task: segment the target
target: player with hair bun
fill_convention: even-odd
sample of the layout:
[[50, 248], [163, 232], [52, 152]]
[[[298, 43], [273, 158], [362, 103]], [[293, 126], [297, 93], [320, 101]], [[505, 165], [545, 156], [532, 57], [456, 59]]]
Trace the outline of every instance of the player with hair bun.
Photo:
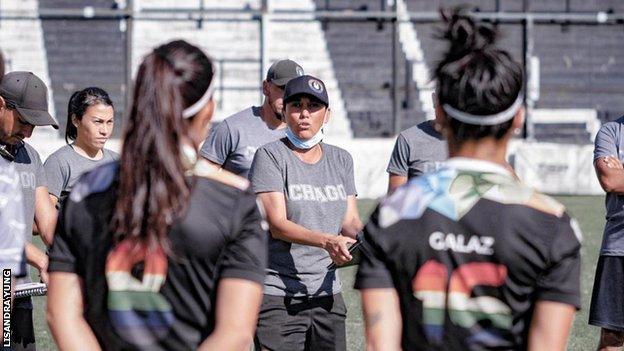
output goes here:
[[442, 37], [450, 46], [435, 71], [437, 106], [448, 145], [450, 159], [440, 170], [413, 179], [381, 202], [365, 229], [362, 260], [356, 279], [356, 288], [361, 290], [368, 350], [564, 350], [575, 310], [580, 308], [580, 233], [576, 224], [556, 201], [521, 184], [506, 167], [505, 158], [508, 142], [523, 123], [522, 68], [509, 54], [495, 46], [497, 33], [493, 27], [476, 21], [460, 8], [441, 12], [447, 26]]

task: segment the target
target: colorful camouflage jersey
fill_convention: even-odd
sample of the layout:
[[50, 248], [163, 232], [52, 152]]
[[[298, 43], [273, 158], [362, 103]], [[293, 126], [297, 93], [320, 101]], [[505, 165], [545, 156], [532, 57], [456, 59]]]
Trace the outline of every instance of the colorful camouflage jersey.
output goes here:
[[434, 173], [414, 179], [382, 202], [376, 210], [365, 230], [364, 254], [356, 279], [356, 289], [394, 288], [398, 291], [403, 325], [402, 345], [404, 350], [521, 350], [526, 348], [528, 331], [535, 302], [539, 300], [557, 301], [580, 308], [579, 276], [580, 270], [580, 232], [576, 223], [564, 211], [563, 206], [552, 199], [518, 183], [506, 169], [492, 163], [469, 159], [453, 158], [442, 169]]
[[103, 350], [195, 350], [215, 329], [216, 290], [220, 279], [233, 278], [263, 284], [267, 259], [266, 226], [256, 202], [256, 196], [247, 189], [248, 182], [225, 171], [195, 176], [187, 210], [184, 216], [174, 223], [168, 234], [172, 252], [169, 256], [161, 249], [130, 238], [114, 243], [109, 226], [119, 187], [119, 169], [117, 161], [101, 166], [81, 177], [62, 206], [51, 252], [48, 271], [74, 273], [84, 282], [84, 316]]

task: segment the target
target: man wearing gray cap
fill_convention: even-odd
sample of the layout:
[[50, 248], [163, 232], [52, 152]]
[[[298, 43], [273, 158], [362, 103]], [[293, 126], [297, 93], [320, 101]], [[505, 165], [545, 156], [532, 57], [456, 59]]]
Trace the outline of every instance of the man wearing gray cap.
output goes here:
[[260, 146], [284, 137], [286, 128], [282, 115], [284, 87], [289, 80], [304, 75], [302, 67], [292, 60], [285, 59], [277, 61], [268, 69], [267, 76], [262, 85], [264, 97], [264, 103], [259, 107], [253, 106], [230, 116], [210, 131], [209, 135], [199, 153], [209, 161], [231, 172], [246, 178], [256, 151]]
[[[34, 224], [46, 245], [51, 244], [56, 222], [57, 213], [49, 198], [43, 166], [39, 155], [35, 149], [23, 140], [31, 136], [35, 126], [51, 125], [58, 130], [58, 122], [48, 113], [47, 88], [43, 81], [31, 72], [18, 71], [5, 74], [0, 82], [0, 155], [14, 165], [20, 179], [26, 229], [26, 242], [25, 251], [28, 262], [39, 270], [43, 282], [47, 282], [47, 256], [31, 243]], [[30, 298], [15, 300], [12, 316], [12, 333], [11, 337], [13, 350], [35, 350], [34, 330], [32, 318], [32, 302]], [[17, 280], [18, 284], [30, 282], [29, 276]]]

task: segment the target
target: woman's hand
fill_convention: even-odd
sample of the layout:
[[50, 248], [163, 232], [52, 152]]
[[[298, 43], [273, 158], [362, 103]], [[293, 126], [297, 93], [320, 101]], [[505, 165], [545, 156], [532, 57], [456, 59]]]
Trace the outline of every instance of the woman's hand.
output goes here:
[[357, 241], [353, 239], [345, 236], [339, 235], [328, 235], [326, 243], [323, 247], [329, 254], [333, 262], [337, 265], [342, 265], [348, 262], [352, 259], [352, 255], [349, 252], [349, 246], [353, 245]]

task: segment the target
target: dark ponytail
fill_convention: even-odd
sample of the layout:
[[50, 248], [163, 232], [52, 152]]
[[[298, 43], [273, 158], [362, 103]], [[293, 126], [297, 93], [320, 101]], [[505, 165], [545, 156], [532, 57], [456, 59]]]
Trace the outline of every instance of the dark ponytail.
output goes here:
[[188, 122], [182, 118], [183, 110], [198, 101], [206, 91], [213, 78], [212, 62], [200, 49], [182, 40], [178, 40], [158, 47], [145, 57], [138, 71], [133, 96], [133, 100], [123, 137], [123, 148], [120, 161], [120, 178], [117, 198], [112, 219], [112, 230], [116, 241], [126, 238], [133, 238], [150, 245], [157, 245], [169, 251], [168, 231], [175, 220], [181, 217], [187, 207], [190, 194], [190, 185], [186, 180], [182, 163], [180, 146], [182, 139], [188, 135]]
[[97, 87], [89, 87], [73, 93], [69, 100], [67, 112], [67, 119], [65, 135], [65, 139], [68, 144], [76, 139], [77, 135], [77, 129], [73, 122], [73, 117], [80, 121], [88, 108], [97, 104], [103, 104], [114, 108], [113, 103], [106, 91]]
[[[436, 94], [441, 105], [447, 104], [456, 109], [472, 115], [483, 116], [492, 115], [506, 110], [515, 102], [521, 92], [523, 84], [522, 68], [507, 52], [496, 47], [495, 43], [498, 35], [495, 26], [477, 21], [466, 13], [466, 9], [460, 7], [449, 10], [442, 10], [441, 15], [447, 26], [440, 38], [449, 42], [449, 48], [435, 70], [435, 76], [437, 80]], [[465, 123], [446, 116], [455, 141], [460, 142], [492, 136], [500, 140], [508, 131], [512, 124], [512, 119], [498, 125], [486, 126]]]

